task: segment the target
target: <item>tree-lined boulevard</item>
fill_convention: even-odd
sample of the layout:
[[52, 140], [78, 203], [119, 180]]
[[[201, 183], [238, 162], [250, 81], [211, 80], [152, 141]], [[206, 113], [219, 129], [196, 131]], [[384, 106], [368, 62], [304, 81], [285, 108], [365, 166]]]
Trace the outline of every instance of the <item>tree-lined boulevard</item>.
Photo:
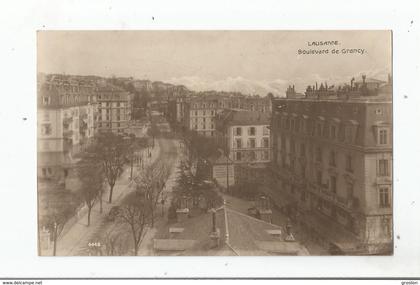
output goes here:
[[[170, 191], [173, 183], [167, 180], [175, 174], [179, 157], [179, 143], [174, 139], [169, 139], [160, 137], [156, 138], [154, 145], [150, 144], [147, 146], [138, 138], [136, 151], [142, 161], [134, 166], [133, 159], [133, 144], [136, 140], [134, 136], [127, 138], [106, 134], [96, 138], [97, 142], [87, 149], [75, 166], [77, 177], [79, 181], [79, 190], [65, 201], [58, 202], [66, 195], [60, 196], [50, 202], [53, 206], [55, 202], [57, 207], [49, 207], [48, 219], [41, 220], [40, 225], [52, 234], [52, 246], [41, 251], [41, 255], [98, 255], [102, 254], [113, 255], [137, 255], [139, 247], [146, 233], [155, 226], [157, 221], [162, 218], [165, 211], [164, 206], [170, 204]], [[168, 128], [165, 124], [155, 126], [154, 137], [159, 132], [159, 128]], [[131, 236], [131, 240], [122, 240], [127, 236]]]

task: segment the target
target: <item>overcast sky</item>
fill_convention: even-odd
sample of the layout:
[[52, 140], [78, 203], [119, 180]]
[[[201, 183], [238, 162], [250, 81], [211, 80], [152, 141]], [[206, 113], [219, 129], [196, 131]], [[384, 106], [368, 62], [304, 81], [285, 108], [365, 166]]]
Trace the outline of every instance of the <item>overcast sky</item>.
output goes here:
[[[159, 80], [179, 84], [184, 84], [191, 89], [200, 90], [213, 89], [261, 93], [268, 91], [280, 94], [288, 84], [296, 84], [298, 89], [302, 89], [316, 80], [327, 80], [333, 83], [349, 80], [353, 76], [359, 76], [363, 73], [383, 80], [391, 70], [391, 33], [387, 31], [314, 31], [306, 32], [284, 31], [104, 31], [85, 32], [73, 31], [63, 32], [38, 32], [38, 68], [40, 72], [109, 76], [132, 76], [139, 79]], [[308, 46], [309, 41], [339, 41], [337, 49], [350, 48], [365, 49], [364, 54], [314, 55], [298, 55], [298, 49], [314, 49]]]

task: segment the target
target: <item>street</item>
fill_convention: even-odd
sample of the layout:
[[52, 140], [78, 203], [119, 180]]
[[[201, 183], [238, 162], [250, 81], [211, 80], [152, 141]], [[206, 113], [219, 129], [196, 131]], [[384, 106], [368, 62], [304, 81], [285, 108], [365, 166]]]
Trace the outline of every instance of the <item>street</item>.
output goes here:
[[[107, 215], [112, 207], [119, 205], [125, 196], [134, 189], [134, 184], [130, 179], [130, 166], [125, 166], [123, 173], [118, 179], [114, 188], [114, 198], [112, 203], [108, 203], [106, 200], [109, 188], [105, 190], [102, 197], [103, 203], [103, 211], [101, 215], [100, 210], [100, 203], [96, 202], [91, 213], [91, 224], [87, 228], [87, 210], [83, 208], [71, 219], [65, 227], [61, 236], [58, 241], [56, 255], [61, 256], [70, 256], [89, 255], [89, 244], [95, 243], [102, 238], [101, 234], [105, 233], [110, 226], [105, 220]], [[178, 159], [178, 150], [179, 144], [172, 139], [162, 138], [156, 138], [155, 147], [148, 149], [146, 148], [142, 150], [144, 159], [144, 168], [162, 160], [171, 170], [169, 178], [166, 182], [164, 192], [165, 202], [163, 212], [167, 212], [166, 208], [170, 205], [171, 195], [170, 193], [174, 184]], [[154, 229], [150, 229], [147, 233], [145, 237], [140, 251], [147, 246], [153, 237]], [[168, 132], [168, 125], [164, 123], [159, 123], [158, 128], [164, 132]], [[155, 226], [160, 224], [162, 208], [159, 204], [157, 211], [159, 214]], [[138, 166], [133, 169], [137, 175], [141, 175], [142, 168]], [[42, 251], [42, 255], [52, 255], [52, 249]], [[149, 158], [147, 154], [150, 151], [151, 155]]]

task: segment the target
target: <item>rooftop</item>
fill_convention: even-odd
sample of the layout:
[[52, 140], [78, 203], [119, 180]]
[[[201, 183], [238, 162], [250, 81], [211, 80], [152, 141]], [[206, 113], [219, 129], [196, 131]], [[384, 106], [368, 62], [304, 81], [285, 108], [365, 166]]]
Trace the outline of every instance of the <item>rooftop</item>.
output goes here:
[[[158, 255], [239, 255], [243, 256], [278, 255], [307, 255], [308, 253], [305, 247], [296, 242], [285, 241], [286, 234], [283, 228], [249, 216], [228, 208], [225, 205], [216, 210], [216, 228], [218, 228], [220, 235], [220, 245], [217, 247], [212, 247], [210, 236], [212, 229], [212, 211], [206, 213], [169, 226], [169, 224], [164, 232], [158, 233], [154, 242], [155, 250]], [[178, 232], [175, 238], [170, 238], [170, 228], [184, 229]]]
[[227, 116], [225, 120], [228, 125], [269, 125], [270, 123], [270, 114], [268, 113], [264, 113], [256, 111], [248, 111], [240, 110], [242, 111], [232, 110], [231, 113]]

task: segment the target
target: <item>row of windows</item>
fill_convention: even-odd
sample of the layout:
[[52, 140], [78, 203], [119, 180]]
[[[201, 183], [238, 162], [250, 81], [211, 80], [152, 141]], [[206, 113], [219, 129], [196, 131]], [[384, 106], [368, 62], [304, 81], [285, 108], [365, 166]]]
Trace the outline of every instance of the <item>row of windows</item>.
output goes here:
[[[214, 121], [214, 119], [213, 118], [209, 118], [209, 121], [213, 123]], [[196, 119], [195, 117], [193, 122], [197, 123], [198, 121], [197, 117]], [[206, 117], [202, 118], [202, 121], [205, 122], [206, 122]]]
[[[346, 154], [345, 157], [345, 169], [350, 172], [353, 172], [353, 158], [350, 154]], [[337, 166], [337, 153], [334, 151], [330, 151], [329, 156], [329, 165], [335, 167]], [[321, 147], [317, 147], [315, 150], [315, 161], [321, 163], [322, 163], [322, 159], [323, 155]], [[300, 151], [299, 153], [301, 157], [306, 157], [306, 146], [303, 142], [300, 145]], [[296, 144], [292, 141], [291, 140], [290, 147], [290, 153], [292, 154], [296, 154]], [[283, 151], [285, 151], [286, 144], [284, 140], [281, 146]]]
[[[203, 109], [208, 108], [212, 108], [217, 107], [218, 104], [214, 103], [210, 103], [208, 104], [204, 103], [202, 104], [193, 104], [193, 108], [196, 109], [201, 107]], [[220, 104], [219, 102], [219, 106], [222, 106], [221, 102]]]
[[[199, 126], [198, 124], [194, 124], [193, 127], [194, 130], [198, 130], [198, 126]], [[206, 129], [206, 124], [204, 123], [202, 124], [201, 125], [201, 129]], [[210, 124], [212, 125], [209, 125], [210, 129], [214, 129], [214, 124]]]
[[[353, 158], [350, 154], [346, 154], [345, 156], [344, 165], [345, 170], [350, 171], [348, 172], [353, 172]], [[328, 162], [329, 166], [336, 167], [337, 165], [337, 154], [336, 152], [332, 150], [329, 154], [329, 160]], [[315, 158], [316, 162], [322, 163], [322, 149], [319, 147], [317, 147], [316, 150], [315, 155], [316, 153]]]
[[[234, 152], [234, 160], [239, 162], [240, 161], [253, 161], [257, 160], [257, 152], [253, 151], [242, 152], [236, 151], [238, 152]], [[269, 160], [269, 152], [267, 151], [263, 151], [261, 156], [261, 160]]]
[[[296, 191], [292, 184], [289, 189], [290, 193], [294, 195], [300, 193], [300, 201], [305, 202], [310, 196], [313, 203], [311, 203], [316, 209], [336, 220], [345, 226], [350, 230], [357, 234], [358, 228], [354, 227], [355, 226], [355, 222], [350, 213], [340, 207], [336, 206], [331, 202], [323, 199], [314, 195], [308, 195], [308, 193], [304, 191]], [[385, 237], [392, 237], [392, 221], [391, 217], [387, 216], [381, 216], [379, 222], [379, 234]], [[382, 208], [387, 208], [391, 207], [390, 192], [389, 188], [384, 187], [383, 189], [379, 189], [378, 196], [378, 206]], [[349, 183], [347, 186], [347, 197], [341, 201], [351, 201], [353, 205], [357, 205], [359, 200], [353, 196], [353, 184]]]
[[285, 130], [292, 131], [296, 133], [301, 133], [308, 134], [315, 137], [323, 138], [327, 138], [333, 141], [339, 140], [344, 141], [349, 143], [353, 143], [356, 137], [357, 128], [357, 124], [351, 124], [343, 125], [340, 133], [340, 125], [334, 122], [326, 123], [322, 120], [316, 121], [308, 121], [305, 119], [295, 119], [285, 118], [282, 125]]
[[[99, 128], [104, 127], [109, 127], [113, 124], [107, 123], [98, 123], [98, 126]], [[117, 128], [121, 127], [121, 124], [120, 123], [115, 123], [114, 127], [119, 127]]]
[[269, 110], [269, 101], [266, 103], [258, 103], [254, 104], [250, 103], [232, 102], [227, 102], [211, 103], [205, 104], [207, 103], [201, 103], [203, 104], [196, 103], [192, 105], [192, 108], [197, 109], [214, 108], [218, 107], [223, 108], [231, 108], [248, 110], [255, 111], [263, 111]]
[[[269, 138], [267, 137], [265, 137], [261, 139], [260, 147], [268, 148], [269, 146]], [[247, 147], [250, 148], [256, 148], [256, 139], [252, 138], [249, 138], [247, 142]], [[236, 138], [235, 140], [235, 144], [234, 146], [238, 149], [239, 149], [243, 148], [242, 139], [240, 138]]]
[[[212, 110], [208, 113], [210, 114], [208, 115], [215, 116], [216, 112], [213, 110]], [[194, 116], [199, 116], [198, 113], [198, 111], [194, 111]], [[206, 116], [207, 115], [206, 110], [203, 110], [203, 116]]]
[[[89, 97], [85, 96], [73, 96], [69, 95], [65, 96], [63, 94], [60, 98], [60, 103], [65, 105], [66, 104], [71, 104], [81, 102], [86, 102], [86, 104], [89, 100]], [[46, 105], [50, 105], [52, 102], [52, 101], [50, 96], [43, 96], [42, 99], [42, 104], [48, 106]]]
[[[390, 175], [390, 163], [388, 159], [379, 159], [377, 165], [378, 165], [377, 174], [378, 177], [385, 177]], [[344, 161], [344, 169], [349, 172], [354, 172], [354, 160], [351, 154], [345, 154]], [[338, 154], [333, 149], [329, 153], [328, 165], [333, 167], [337, 167]], [[315, 152], [315, 161], [321, 164], [323, 163], [323, 152], [321, 147], [316, 147]], [[306, 154], [306, 147], [303, 142], [300, 146], [300, 156], [305, 158]], [[290, 145], [290, 153], [294, 154], [296, 153], [295, 144], [293, 141]], [[285, 141], [282, 145], [283, 151], [285, 150]]]
[[[381, 208], [388, 208], [391, 206], [391, 202], [390, 187], [388, 186], [381, 186], [378, 190], [378, 206]], [[322, 187], [328, 187], [329, 191], [334, 194], [337, 194], [338, 177], [334, 175], [330, 175], [329, 178], [328, 185], [324, 184], [322, 179], [323, 175], [322, 171], [318, 170], [316, 174], [317, 184]], [[349, 199], [353, 197], [354, 186], [353, 183], [348, 182], [347, 184], [346, 182], [346, 191], [347, 199]]]
[[[299, 132], [308, 134], [322, 138], [327, 138], [333, 141], [339, 140], [344, 141], [348, 143], [354, 143], [356, 137], [357, 127], [357, 123], [352, 123], [345, 125], [343, 125], [341, 130], [339, 123], [331, 122], [327, 124], [323, 121], [308, 121], [304, 119], [293, 119], [287, 118], [282, 120], [282, 125], [285, 130], [289, 130], [294, 132], [299, 133]], [[390, 143], [389, 132], [389, 128], [383, 127], [378, 129], [375, 134], [375, 138], [378, 145], [387, 145]]]
[[[102, 101], [101, 106], [105, 107], [109, 107], [112, 106], [112, 103], [108, 102], [103, 102]], [[113, 105], [116, 107], [124, 107], [124, 103], [117, 102]]]
[[[337, 175], [330, 175], [329, 185], [325, 185], [323, 179], [323, 174], [322, 170], [318, 169], [315, 174], [316, 183], [320, 186], [326, 188], [324, 187], [328, 186], [331, 192], [335, 194], [337, 190]], [[384, 159], [380, 159], [378, 162], [379, 167], [378, 170], [378, 176], [389, 176], [389, 164], [388, 160]], [[300, 174], [302, 178], [306, 178], [306, 164], [300, 163]], [[290, 159], [290, 168], [293, 173], [297, 172], [296, 171], [296, 166], [295, 159]], [[348, 183], [347, 186], [347, 193], [352, 192], [352, 184]], [[287, 167], [284, 155], [282, 158], [283, 167]], [[381, 201], [381, 205], [386, 205], [386, 202], [382, 203]], [[382, 200], [387, 202], [387, 199]], [[384, 190], [387, 187], [385, 186]]]
[[[242, 130], [246, 128], [247, 128], [248, 135], [253, 136], [257, 135], [256, 134], [256, 127], [235, 127], [234, 130], [234, 135], [237, 136], [241, 136], [242, 134]], [[263, 126], [263, 135], [269, 135], [269, 130], [267, 126]]]
[[[117, 121], [125, 120], [124, 119], [124, 117], [122, 117], [118, 115], [119, 116], [114, 116], [114, 120]], [[102, 120], [109, 121], [111, 121], [111, 117], [108, 115], [104, 117], [102, 117]]]

